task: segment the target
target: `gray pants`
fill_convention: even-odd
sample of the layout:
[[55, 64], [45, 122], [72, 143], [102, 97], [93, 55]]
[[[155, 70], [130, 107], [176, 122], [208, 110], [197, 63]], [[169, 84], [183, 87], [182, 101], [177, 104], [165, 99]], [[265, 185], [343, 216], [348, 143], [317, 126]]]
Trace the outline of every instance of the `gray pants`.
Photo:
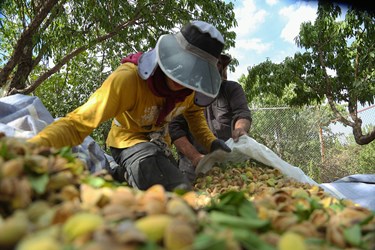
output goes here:
[[186, 177], [190, 182], [190, 183], [194, 183], [195, 180], [197, 176], [195, 172], [195, 169], [192, 164], [191, 161], [184, 156], [182, 155], [181, 154], [178, 162], [178, 166], [181, 171]]
[[176, 162], [173, 157], [167, 157], [161, 147], [151, 142], [144, 142], [128, 148], [123, 149], [113, 148], [111, 146], [111, 152], [114, 159], [119, 165], [118, 167], [109, 170], [114, 179], [118, 181], [125, 181], [130, 185], [141, 190], [146, 190], [153, 185], [158, 184], [162, 184], [167, 191], [172, 191], [175, 189], [191, 190], [192, 188], [189, 181], [178, 168]]

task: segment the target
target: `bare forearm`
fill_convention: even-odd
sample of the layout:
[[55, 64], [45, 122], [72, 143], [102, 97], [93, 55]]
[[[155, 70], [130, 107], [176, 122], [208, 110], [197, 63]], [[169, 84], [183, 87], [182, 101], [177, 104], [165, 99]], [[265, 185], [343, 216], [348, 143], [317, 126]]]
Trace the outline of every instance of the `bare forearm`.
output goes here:
[[240, 118], [235, 122], [233, 131], [232, 132], [232, 137], [236, 143], [238, 141], [239, 137], [243, 135], [248, 134], [249, 131], [251, 126], [251, 122], [247, 119]]
[[245, 119], [241, 118], [237, 120], [235, 124], [234, 129], [241, 129], [247, 132], [249, 131], [251, 126], [251, 122], [247, 119]]
[[195, 167], [199, 162], [200, 160], [204, 155], [203, 155], [197, 151], [197, 149], [191, 144], [187, 138], [187, 137], [184, 136], [177, 139], [173, 142], [177, 149], [179, 151], [189, 159]]

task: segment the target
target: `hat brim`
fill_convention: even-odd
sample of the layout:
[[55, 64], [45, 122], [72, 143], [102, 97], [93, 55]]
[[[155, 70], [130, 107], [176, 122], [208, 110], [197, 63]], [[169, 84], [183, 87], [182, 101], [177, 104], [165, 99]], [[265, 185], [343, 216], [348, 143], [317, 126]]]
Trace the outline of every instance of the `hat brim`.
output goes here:
[[221, 82], [221, 78], [218, 70], [217, 65], [189, 51], [182, 48], [176, 39], [174, 35], [163, 35], [159, 40], [156, 49], [158, 64], [165, 74], [174, 81], [188, 88], [198, 92], [195, 96], [195, 103], [200, 106], [205, 106], [212, 102], [219, 92]]
[[143, 80], [147, 80], [154, 72], [158, 64], [157, 54], [156, 53], [156, 49], [153, 49], [149, 51], [142, 54], [138, 61], [138, 73]]
[[216, 97], [211, 97], [197, 91], [195, 91], [194, 103], [197, 105], [201, 107], [205, 107], [209, 105], [214, 101]]
[[219, 60], [223, 66], [223, 68], [227, 67], [232, 60], [233, 59], [229, 56], [225, 54], [221, 54], [219, 58]]

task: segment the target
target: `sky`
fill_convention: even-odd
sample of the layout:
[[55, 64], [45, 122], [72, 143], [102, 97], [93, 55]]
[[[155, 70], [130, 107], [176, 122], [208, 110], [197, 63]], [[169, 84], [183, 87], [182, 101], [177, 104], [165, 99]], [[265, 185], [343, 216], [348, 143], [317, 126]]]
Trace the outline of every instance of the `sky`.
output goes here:
[[301, 50], [295, 44], [294, 39], [299, 33], [300, 23], [309, 21], [313, 22], [316, 18], [317, 6], [317, 1], [268, 0], [231, 0], [235, 7], [234, 10], [238, 26], [233, 29], [237, 34], [235, 48], [232, 48], [226, 52], [239, 61], [239, 66], [236, 67], [235, 72], [228, 72], [228, 79], [237, 80], [243, 74], [247, 75], [247, 67], [256, 65], [268, 59], [275, 63], [281, 62], [288, 56], [293, 56], [297, 51]]

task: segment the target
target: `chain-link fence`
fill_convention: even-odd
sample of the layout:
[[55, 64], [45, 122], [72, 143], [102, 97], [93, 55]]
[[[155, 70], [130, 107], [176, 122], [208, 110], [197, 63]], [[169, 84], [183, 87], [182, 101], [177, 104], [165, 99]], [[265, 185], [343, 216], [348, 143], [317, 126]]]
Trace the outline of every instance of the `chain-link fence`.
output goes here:
[[[267, 146], [284, 160], [293, 165], [299, 167], [308, 175], [318, 182], [327, 182], [348, 175], [358, 173], [360, 166], [357, 166], [359, 161], [356, 157], [363, 148], [354, 142], [351, 128], [339, 124], [332, 126], [332, 116], [327, 112], [318, 107], [305, 107], [301, 108], [279, 107], [264, 107], [260, 108], [252, 107], [253, 124], [249, 134], [259, 142]], [[363, 130], [372, 130], [375, 125], [375, 105], [359, 111], [359, 116], [363, 121]], [[375, 158], [370, 156], [368, 164], [371, 168], [366, 171], [375, 171]], [[347, 149], [349, 143], [353, 146]]]

